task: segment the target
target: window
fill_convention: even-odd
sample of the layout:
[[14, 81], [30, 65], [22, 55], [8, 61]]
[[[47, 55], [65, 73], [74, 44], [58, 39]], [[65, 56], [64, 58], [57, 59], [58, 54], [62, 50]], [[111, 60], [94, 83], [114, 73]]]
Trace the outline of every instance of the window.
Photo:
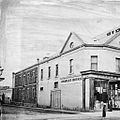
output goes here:
[[43, 87], [40, 87], [40, 91], [43, 91]]
[[27, 84], [26, 83], [26, 74], [24, 72], [23, 77], [23, 85]]
[[51, 67], [48, 67], [48, 80], [51, 76]]
[[56, 64], [56, 75], [55, 75], [57, 78], [58, 74], [58, 64]]
[[70, 48], [73, 48], [74, 44], [72, 41], [70, 44]]
[[34, 99], [36, 94], [35, 87], [33, 87], [32, 90], [32, 98]]
[[27, 76], [27, 84], [31, 83], [30, 82], [30, 73], [28, 71]]
[[98, 70], [98, 56], [91, 56], [91, 70]]
[[41, 69], [41, 80], [43, 80], [43, 69]]
[[70, 59], [70, 73], [73, 73], [73, 59]]
[[54, 82], [54, 88], [58, 88], [58, 82]]
[[30, 83], [34, 82], [33, 81], [33, 73], [31, 69], [30, 72], [30, 76], [29, 74], [30, 79]]
[[120, 72], [120, 58], [116, 58], [116, 72]]
[[30, 92], [29, 94], [29, 88], [27, 88], [27, 99], [29, 102], [29, 96]]

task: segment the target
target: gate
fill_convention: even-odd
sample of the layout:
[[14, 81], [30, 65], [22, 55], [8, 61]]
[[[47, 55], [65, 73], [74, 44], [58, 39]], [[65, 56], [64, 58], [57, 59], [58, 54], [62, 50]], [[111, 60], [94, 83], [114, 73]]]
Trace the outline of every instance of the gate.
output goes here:
[[53, 108], [60, 109], [61, 107], [61, 90], [54, 90], [56, 91], [51, 91], [51, 107]]

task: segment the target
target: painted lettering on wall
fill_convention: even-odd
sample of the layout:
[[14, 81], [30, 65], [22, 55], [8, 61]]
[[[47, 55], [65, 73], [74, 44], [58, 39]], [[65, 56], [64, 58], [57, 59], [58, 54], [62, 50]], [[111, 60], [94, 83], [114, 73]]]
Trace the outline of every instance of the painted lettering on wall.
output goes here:
[[113, 30], [107, 33], [107, 36], [109, 36], [116, 33], [120, 32], [120, 28], [117, 28], [119, 29]]
[[81, 80], [81, 78], [68, 78], [70, 79], [65, 79], [61, 81], [61, 83], [72, 82]]

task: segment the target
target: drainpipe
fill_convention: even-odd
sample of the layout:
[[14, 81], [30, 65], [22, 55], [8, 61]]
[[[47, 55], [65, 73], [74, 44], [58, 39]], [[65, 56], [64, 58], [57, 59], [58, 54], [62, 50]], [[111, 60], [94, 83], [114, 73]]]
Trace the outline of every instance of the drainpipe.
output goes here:
[[13, 91], [15, 90], [15, 73], [13, 71], [12, 76], [12, 95], [11, 98], [13, 102], [14, 100], [14, 96], [15, 98], [14, 93]]
[[37, 105], [38, 107], [39, 95], [39, 58], [37, 58], [37, 68], [38, 66], [37, 70], [37, 74], [38, 78], [37, 76], [36, 87], [36, 91], [37, 95], [36, 93], [37, 97]]

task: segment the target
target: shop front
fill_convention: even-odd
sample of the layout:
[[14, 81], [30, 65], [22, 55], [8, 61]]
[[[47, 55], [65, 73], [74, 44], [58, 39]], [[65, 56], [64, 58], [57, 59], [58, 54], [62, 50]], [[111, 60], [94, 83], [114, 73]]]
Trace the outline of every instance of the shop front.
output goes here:
[[112, 108], [116, 109], [120, 109], [120, 81], [110, 81], [109, 84], [109, 93], [110, 99], [112, 103]]
[[115, 108], [120, 108], [120, 74], [109, 72], [101, 71], [97, 71], [90, 70], [86, 71], [82, 71], [81, 73], [83, 78], [85, 79], [89, 79], [90, 83], [90, 96], [89, 109], [96, 110], [101, 110], [102, 108], [103, 103], [106, 103], [108, 110], [110, 107]]

